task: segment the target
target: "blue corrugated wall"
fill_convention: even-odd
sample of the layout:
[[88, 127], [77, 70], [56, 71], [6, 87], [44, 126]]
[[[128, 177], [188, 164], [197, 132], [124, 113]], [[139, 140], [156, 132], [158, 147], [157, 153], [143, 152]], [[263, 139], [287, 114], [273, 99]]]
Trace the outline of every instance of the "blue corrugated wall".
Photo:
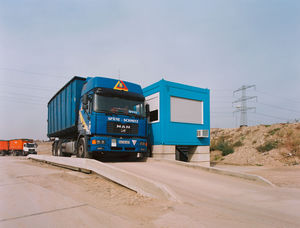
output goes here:
[[[143, 89], [144, 97], [160, 92], [160, 122], [149, 124], [150, 136], [153, 145], [201, 145], [203, 146], [210, 145], [210, 138], [197, 138], [197, 130], [210, 130], [210, 94], [208, 89], [204, 89], [192, 86], [185, 85], [177, 83], [162, 80]], [[203, 124], [183, 123], [171, 122], [170, 104], [171, 96], [195, 100], [203, 101]]]

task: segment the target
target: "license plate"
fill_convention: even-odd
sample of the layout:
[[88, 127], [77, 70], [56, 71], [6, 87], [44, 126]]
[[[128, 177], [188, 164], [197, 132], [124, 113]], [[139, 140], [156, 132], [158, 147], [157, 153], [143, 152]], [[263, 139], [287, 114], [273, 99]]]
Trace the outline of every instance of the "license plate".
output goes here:
[[124, 144], [129, 145], [130, 143], [130, 141], [126, 140], [119, 140], [118, 143], [120, 144]]

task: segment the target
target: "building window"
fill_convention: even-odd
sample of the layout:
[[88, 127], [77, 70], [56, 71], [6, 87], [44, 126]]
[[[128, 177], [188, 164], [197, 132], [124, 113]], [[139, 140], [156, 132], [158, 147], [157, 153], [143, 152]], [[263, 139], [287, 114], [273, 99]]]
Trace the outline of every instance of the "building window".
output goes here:
[[158, 93], [157, 93], [150, 95], [145, 98], [146, 102], [149, 106], [150, 116], [150, 123], [155, 123], [160, 121], [160, 113], [159, 111], [160, 107], [159, 103], [160, 98], [160, 94]]
[[150, 122], [158, 121], [158, 110], [156, 109], [157, 110], [150, 111]]
[[186, 123], [203, 124], [203, 101], [188, 99], [176, 97], [171, 97], [171, 121], [174, 122]]

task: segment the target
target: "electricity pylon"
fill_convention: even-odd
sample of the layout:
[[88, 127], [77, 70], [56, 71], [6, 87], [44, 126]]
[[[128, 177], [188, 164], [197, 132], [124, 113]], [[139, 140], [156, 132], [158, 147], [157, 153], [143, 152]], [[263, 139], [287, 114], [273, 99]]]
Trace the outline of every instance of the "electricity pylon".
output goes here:
[[242, 104], [240, 106], [236, 106], [236, 111], [233, 112], [240, 112], [240, 127], [247, 126], [247, 111], [250, 110], [256, 110], [256, 108], [254, 107], [248, 107], [247, 105], [247, 101], [249, 100], [256, 99], [257, 102], [257, 96], [246, 96], [246, 90], [253, 87], [256, 88], [256, 86], [254, 85], [248, 85], [250, 86], [243, 85], [243, 86], [233, 92], [233, 96], [236, 93], [241, 91], [241, 97], [232, 103], [234, 104], [238, 103]]

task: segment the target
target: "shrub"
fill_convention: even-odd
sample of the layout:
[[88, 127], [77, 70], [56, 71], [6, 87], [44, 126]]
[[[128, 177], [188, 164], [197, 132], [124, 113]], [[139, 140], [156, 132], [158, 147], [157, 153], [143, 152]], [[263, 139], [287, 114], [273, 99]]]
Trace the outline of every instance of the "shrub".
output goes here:
[[212, 141], [210, 149], [211, 151], [218, 150], [222, 151], [222, 156], [225, 156], [234, 152], [234, 149], [232, 145], [223, 138], [225, 137], [220, 137], [218, 140], [214, 140]]
[[295, 155], [299, 157], [300, 157], [300, 135], [299, 133], [297, 134], [293, 134], [289, 137], [287, 139], [285, 142], [285, 145], [288, 150]]
[[278, 141], [268, 141], [266, 142], [262, 145], [258, 146], [256, 149], [260, 152], [266, 152], [276, 148], [278, 148]]
[[278, 130], [279, 132], [280, 128], [276, 128], [274, 129], [273, 129], [269, 131], [268, 130], [269, 135], [274, 135]]
[[236, 142], [231, 146], [235, 147], [239, 147], [244, 145], [243, 144], [240, 140]]

